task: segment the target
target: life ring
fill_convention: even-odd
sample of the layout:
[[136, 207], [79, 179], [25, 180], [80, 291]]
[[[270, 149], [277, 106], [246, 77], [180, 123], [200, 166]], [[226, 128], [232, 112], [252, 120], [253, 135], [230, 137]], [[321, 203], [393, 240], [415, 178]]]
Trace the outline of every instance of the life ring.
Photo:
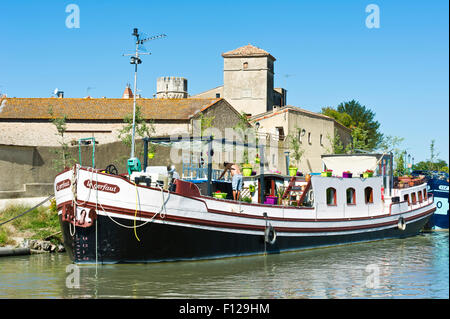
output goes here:
[[265, 238], [265, 242], [270, 244], [274, 244], [276, 240], [277, 236], [276, 232], [273, 226], [271, 225], [269, 225], [265, 230], [264, 234]]
[[406, 228], [406, 223], [404, 218], [402, 217], [400, 217], [398, 221], [398, 224], [397, 225], [400, 230], [404, 231]]

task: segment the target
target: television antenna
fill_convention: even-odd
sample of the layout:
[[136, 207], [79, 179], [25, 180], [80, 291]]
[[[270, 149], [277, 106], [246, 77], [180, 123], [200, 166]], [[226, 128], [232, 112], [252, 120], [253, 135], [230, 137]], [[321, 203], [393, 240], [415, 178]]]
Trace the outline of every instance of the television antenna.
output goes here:
[[132, 135], [132, 139], [131, 154], [130, 159], [134, 159], [135, 143], [135, 120], [136, 104], [137, 82], [137, 65], [143, 63], [139, 55], [149, 55], [152, 53], [146, 52], [147, 50], [144, 45], [144, 43], [153, 40], [161, 39], [167, 36], [163, 34], [148, 37], [145, 33], [139, 33], [138, 28], [134, 28], [132, 35], [136, 38], [135, 43], [136, 47], [135, 49], [135, 53], [131, 54], [123, 54], [123, 56], [131, 56], [130, 60], [130, 64], [135, 64], [134, 81], [133, 108], [133, 116]]

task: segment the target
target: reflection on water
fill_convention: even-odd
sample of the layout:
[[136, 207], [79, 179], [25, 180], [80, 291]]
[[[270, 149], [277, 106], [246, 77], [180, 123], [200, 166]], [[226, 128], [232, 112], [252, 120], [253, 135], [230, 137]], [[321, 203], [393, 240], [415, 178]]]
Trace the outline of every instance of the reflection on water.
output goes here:
[[449, 298], [449, 232], [435, 232], [422, 234], [413, 238], [388, 240], [274, 255], [223, 259], [219, 260], [146, 264], [92, 265], [82, 265], [76, 268], [79, 272], [79, 288], [68, 288], [68, 276], [74, 276], [75, 272], [65, 267], [72, 264], [65, 254], [47, 254], [26, 256], [4, 257], [0, 259], [0, 298]]

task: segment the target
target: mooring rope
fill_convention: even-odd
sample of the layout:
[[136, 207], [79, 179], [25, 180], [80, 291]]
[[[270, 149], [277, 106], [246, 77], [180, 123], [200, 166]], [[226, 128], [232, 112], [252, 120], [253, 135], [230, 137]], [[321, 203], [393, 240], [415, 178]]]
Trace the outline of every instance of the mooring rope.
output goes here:
[[4, 222], [0, 223], [0, 227], [1, 226], [14, 220], [24, 215], [38, 207], [42, 205], [46, 202], [54, 197], [54, 195], [52, 194], [43, 201], [33, 207], [22, 213]]

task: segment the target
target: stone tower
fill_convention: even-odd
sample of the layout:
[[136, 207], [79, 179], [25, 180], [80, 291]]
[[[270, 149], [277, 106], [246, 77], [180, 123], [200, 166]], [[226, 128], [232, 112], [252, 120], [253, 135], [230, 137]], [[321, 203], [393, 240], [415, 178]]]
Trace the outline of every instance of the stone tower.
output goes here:
[[180, 77], [159, 77], [157, 80], [157, 91], [156, 98], [188, 98], [187, 87], [187, 79]]
[[275, 58], [267, 52], [250, 44], [222, 54], [224, 61], [224, 76], [223, 97], [237, 110], [241, 113], [243, 112], [254, 115], [272, 110], [274, 102], [274, 64]]

